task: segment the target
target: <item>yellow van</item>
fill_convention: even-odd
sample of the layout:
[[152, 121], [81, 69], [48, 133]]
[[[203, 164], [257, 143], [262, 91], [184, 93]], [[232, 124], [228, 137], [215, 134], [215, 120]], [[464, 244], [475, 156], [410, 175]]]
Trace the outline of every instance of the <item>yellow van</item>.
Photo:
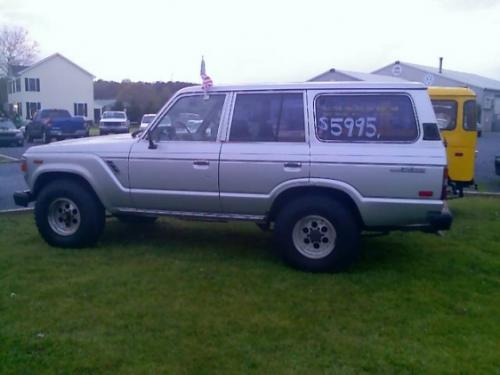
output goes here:
[[429, 87], [428, 90], [433, 106], [439, 129], [447, 147], [447, 154], [449, 183], [454, 193], [463, 196], [463, 188], [474, 184], [474, 170], [477, 133], [476, 110], [476, 95], [471, 89], [458, 87]]

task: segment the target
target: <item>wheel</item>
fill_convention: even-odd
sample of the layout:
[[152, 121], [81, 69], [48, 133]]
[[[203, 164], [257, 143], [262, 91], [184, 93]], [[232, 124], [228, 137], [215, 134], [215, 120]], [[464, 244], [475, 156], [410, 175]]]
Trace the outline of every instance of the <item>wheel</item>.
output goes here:
[[150, 224], [154, 223], [157, 219], [157, 217], [155, 216], [149, 216], [129, 215], [116, 215], [117, 218], [120, 222], [130, 224]]
[[41, 235], [49, 245], [68, 248], [77, 248], [91, 245], [96, 242], [104, 229], [105, 221], [105, 212], [102, 205], [93, 193], [87, 188], [71, 180], [60, 179], [52, 182], [43, 188], [38, 195], [35, 207], [35, 221]]
[[353, 212], [342, 203], [327, 197], [304, 197], [291, 202], [280, 211], [276, 217], [274, 235], [283, 259], [292, 266], [298, 269], [311, 272], [338, 272], [347, 269], [359, 254], [360, 227]]

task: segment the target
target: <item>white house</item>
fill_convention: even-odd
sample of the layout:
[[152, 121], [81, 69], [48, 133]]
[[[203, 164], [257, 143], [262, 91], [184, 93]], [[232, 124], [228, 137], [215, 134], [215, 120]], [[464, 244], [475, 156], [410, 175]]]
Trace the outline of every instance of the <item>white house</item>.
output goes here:
[[10, 67], [8, 89], [8, 102], [10, 111], [18, 113], [24, 119], [29, 120], [38, 109], [66, 109], [73, 115], [83, 116], [87, 120], [93, 120], [94, 98], [93, 82], [95, 77], [87, 71], [60, 54], [56, 53], [28, 67], [14, 66]]

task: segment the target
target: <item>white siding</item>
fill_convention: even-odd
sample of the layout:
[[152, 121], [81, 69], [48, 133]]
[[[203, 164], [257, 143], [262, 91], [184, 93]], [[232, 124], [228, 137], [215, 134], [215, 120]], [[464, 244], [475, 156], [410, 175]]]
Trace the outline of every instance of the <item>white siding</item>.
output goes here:
[[[93, 77], [59, 55], [54, 55], [53, 57], [34, 67], [21, 75], [21, 92], [9, 94], [8, 99], [9, 104], [22, 102], [22, 116], [26, 120], [26, 102], [41, 102], [41, 109], [48, 108], [66, 109], [74, 116], [74, 103], [87, 103], [87, 120], [93, 120], [94, 99], [93, 90]], [[25, 91], [25, 78], [36, 78], [40, 79], [40, 92]]]

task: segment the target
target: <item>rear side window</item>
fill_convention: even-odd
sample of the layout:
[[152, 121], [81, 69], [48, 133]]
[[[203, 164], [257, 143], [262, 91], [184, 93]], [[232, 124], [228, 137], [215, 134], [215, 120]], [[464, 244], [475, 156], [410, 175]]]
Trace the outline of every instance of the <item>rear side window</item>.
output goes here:
[[432, 100], [433, 107], [436, 117], [438, 126], [440, 130], [451, 130], [455, 129], [456, 125], [457, 113], [457, 102], [452, 100]]
[[366, 142], [403, 142], [414, 141], [418, 136], [418, 128], [411, 99], [404, 95], [321, 95], [316, 100], [316, 133], [319, 139], [323, 141]]
[[299, 93], [274, 93], [272, 94], [238, 94], [235, 103], [231, 125], [229, 141], [238, 142], [305, 142], [305, 127], [304, 116], [303, 95]]
[[469, 131], [476, 131], [477, 129], [476, 112], [476, 104], [475, 100], [465, 101], [464, 105], [463, 126], [464, 130]]

